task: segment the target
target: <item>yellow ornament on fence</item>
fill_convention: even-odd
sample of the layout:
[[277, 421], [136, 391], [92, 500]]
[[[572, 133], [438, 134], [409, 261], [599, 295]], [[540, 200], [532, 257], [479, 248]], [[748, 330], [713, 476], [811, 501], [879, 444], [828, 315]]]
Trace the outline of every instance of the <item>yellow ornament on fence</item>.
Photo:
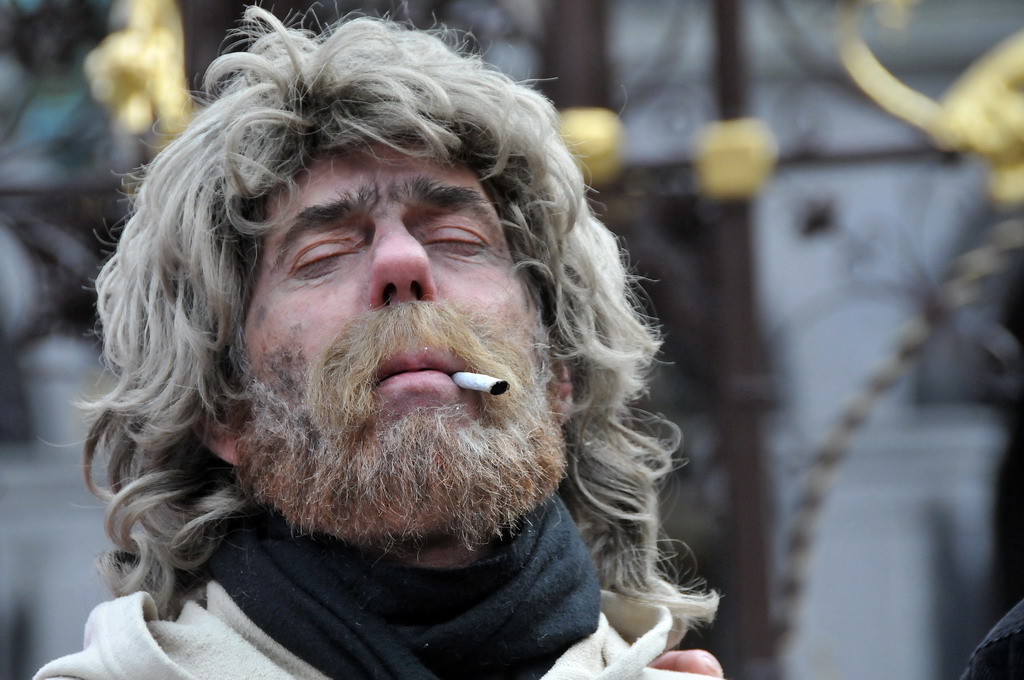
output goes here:
[[904, 84], [882, 65], [862, 38], [859, 29], [861, 3], [856, 0], [847, 0], [840, 18], [839, 33], [839, 53], [846, 69], [857, 85], [883, 109], [928, 133], [939, 147], [946, 150], [975, 154], [986, 161], [990, 169], [988, 192], [993, 201], [1008, 206], [1024, 203], [1024, 62], [1024, 30], [1012, 35], [974, 63], [953, 85], [941, 101], [934, 100]]
[[184, 40], [179, 12], [174, 0], [122, 0], [114, 11], [126, 13], [127, 20], [124, 28], [107, 36], [86, 58], [85, 69], [94, 97], [110, 110], [116, 122], [132, 134], [144, 134], [156, 123], [157, 131], [164, 135], [173, 135], [183, 129], [191, 114], [191, 102], [186, 85], [184, 67]]

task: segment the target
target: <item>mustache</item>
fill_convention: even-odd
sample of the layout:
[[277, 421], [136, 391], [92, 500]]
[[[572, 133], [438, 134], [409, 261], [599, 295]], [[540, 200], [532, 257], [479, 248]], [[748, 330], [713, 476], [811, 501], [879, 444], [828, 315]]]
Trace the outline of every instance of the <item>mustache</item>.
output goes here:
[[[458, 308], [450, 303], [414, 301], [388, 306], [361, 315], [348, 324], [318, 356], [311, 366], [308, 375], [307, 393], [312, 415], [320, 424], [342, 431], [349, 430], [379, 412], [381, 406], [376, 387], [390, 361], [403, 353], [424, 352], [446, 358], [438, 363], [459, 366], [459, 370], [498, 376], [507, 381], [512, 394], [520, 393], [536, 374], [538, 333], [529, 334], [478, 313]], [[492, 410], [516, 407], [512, 401], [503, 406], [484, 398], [480, 415], [486, 420]]]

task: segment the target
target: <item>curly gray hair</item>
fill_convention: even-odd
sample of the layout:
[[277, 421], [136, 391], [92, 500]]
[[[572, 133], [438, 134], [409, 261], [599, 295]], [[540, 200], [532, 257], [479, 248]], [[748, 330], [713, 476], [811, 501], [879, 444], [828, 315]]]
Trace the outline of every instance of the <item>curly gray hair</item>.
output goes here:
[[[229, 469], [206, 449], [199, 434], [204, 422], [223, 420], [241, 398], [239, 344], [259, 242], [270, 226], [264, 215], [266, 198], [276, 191], [295, 191], [294, 177], [314, 158], [383, 145], [440, 162], [465, 164], [476, 172], [495, 203], [518, 265], [542, 312], [555, 356], [572, 367], [575, 411], [566, 427], [570, 470], [560, 489], [591, 551], [602, 586], [632, 598], [668, 605], [683, 626], [714, 616], [716, 595], [677, 588], [659, 572], [657, 482], [669, 469], [676, 439], [674, 427], [665, 440], [650, 434], [629, 404], [645, 390], [646, 372], [660, 343], [656, 331], [641, 313], [615, 237], [591, 214], [580, 171], [559, 135], [556, 110], [540, 93], [513, 81], [451, 43], [449, 33], [413, 31], [387, 21], [365, 18], [341, 22], [319, 34], [287, 27], [263, 9], [248, 8], [242, 33], [252, 40], [248, 51], [219, 57], [206, 75], [209, 100], [186, 129], [146, 169], [117, 249], [97, 278], [98, 310], [104, 337], [104, 357], [118, 382], [109, 394], [90, 403], [91, 425], [84, 455], [91, 490], [108, 500], [107, 530], [116, 547], [101, 558], [101, 570], [116, 595], [145, 589], [153, 595], [163, 616], [172, 615], [201, 577], [223, 534], [227, 518], [249, 506]], [[106, 462], [107, 488], [94, 483], [93, 466]]]

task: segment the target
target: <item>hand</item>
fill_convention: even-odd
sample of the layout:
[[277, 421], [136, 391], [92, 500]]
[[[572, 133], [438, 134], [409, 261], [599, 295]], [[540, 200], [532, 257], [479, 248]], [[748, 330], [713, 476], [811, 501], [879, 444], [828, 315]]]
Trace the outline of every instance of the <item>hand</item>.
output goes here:
[[653, 661], [650, 666], [657, 669], [672, 671], [685, 672], [719, 678], [724, 678], [724, 672], [721, 665], [715, 656], [704, 650], [687, 650], [683, 651], [672, 651], [664, 653]]

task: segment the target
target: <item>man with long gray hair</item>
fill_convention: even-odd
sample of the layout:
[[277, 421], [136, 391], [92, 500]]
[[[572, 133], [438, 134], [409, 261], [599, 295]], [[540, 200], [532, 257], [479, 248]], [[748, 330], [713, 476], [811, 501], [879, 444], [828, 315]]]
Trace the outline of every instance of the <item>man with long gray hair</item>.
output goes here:
[[642, 391], [659, 339], [639, 310], [616, 240], [588, 208], [581, 174], [557, 132], [557, 114], [546, 99], [451, 45], [448, 34], [421, 32], [369, 17], [342, 22], [318, 34], [287, 28], [266, 11], [250, 8], [243, 27], [250, 49], [221, 57], [206, 74], [208, 98], [187, 129], [146, 168], [118, 245], [96, 281], [106, 361], [118, 383], [94, 403], [85, 454], [91, 489], [109, 502], [106, 527], [115, 547], [101, 558], [101, 572], [118, 599], [98, 606], [87, 623], [85, 651], [49, 663], [36, 678], [633, 678], [673, 670], [721, 675], [712, 656], [700, 651], [666, 653], [692, 624], [710, 620], [718, 602], [713, 594], [680, 589], [660, 574], [655, 484], [670, 468], [675, 429], [660, 437], [628, 406]]

